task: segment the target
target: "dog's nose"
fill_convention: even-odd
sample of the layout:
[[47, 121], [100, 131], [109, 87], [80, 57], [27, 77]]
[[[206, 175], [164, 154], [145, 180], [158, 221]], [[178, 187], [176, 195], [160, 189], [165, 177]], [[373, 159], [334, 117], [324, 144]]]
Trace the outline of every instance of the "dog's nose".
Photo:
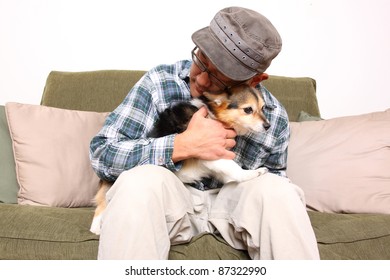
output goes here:
[[270, 127], [270, 123], [267, 121], [263, 123], [263, 126], [265, 130], [268, 130]]

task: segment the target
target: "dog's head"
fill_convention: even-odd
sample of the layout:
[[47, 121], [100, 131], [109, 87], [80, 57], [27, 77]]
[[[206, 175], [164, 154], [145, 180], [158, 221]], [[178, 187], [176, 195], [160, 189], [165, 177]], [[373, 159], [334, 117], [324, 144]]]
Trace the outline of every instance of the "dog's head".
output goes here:
[[269, 123], [263, 112], [264, 101], [260, 92], [254, 88], [246, 85], [241, 85], [232, 88], [227, 92], [218, 93], [218, 94], [206, 92], [203, 93], [202, 101], [206, 104], [212, 117], [220, 121], [225, 125], [234, 129], [238, 135], [243, 135], [252, 132], [258, 132], [256, 133], [265, 132], [270, 127]]

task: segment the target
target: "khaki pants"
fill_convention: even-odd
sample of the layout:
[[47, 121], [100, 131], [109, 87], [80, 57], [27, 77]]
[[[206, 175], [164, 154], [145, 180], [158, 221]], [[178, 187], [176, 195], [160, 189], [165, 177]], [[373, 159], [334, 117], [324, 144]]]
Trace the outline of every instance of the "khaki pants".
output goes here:
[[200, 191], [192, 187], [186, 186], [170, 171], [161, 167], [149, 165], [134, 168], [121, 174], [106, 196], [108, 204], [102, 218], [98, 259], [167, 259], [171, 245], [189, 242], [192, 237], [204, 232], [219, 232], [232, 247], [247, 250], [252, 259], [320, 259], [315, 236], [305, 209], [304, 195], [301, 189], [294, 185], [287, 179], [268, 173], [250, 181], [239, 183], [230, 183], [217, 190]]

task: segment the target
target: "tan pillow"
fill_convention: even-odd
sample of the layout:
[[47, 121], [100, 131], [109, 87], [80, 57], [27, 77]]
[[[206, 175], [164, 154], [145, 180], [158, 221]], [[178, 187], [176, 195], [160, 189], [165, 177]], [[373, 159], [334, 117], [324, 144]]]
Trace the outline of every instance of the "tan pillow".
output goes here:
[[390, 108], [386, 111], [313, 122], [291, 123], [291, 138], [289, 149], [287, 173], [291, 180], [305, 191], [308, 208], [324, 212], [349, 213], [381, 213], [390, 214]]
[[107, 113], [100, 113], [68, 110], [36, 105], [30, 105], [15, 103], [6, 103], [6, 112], [13, 145], [17, 177], [20, 187], [18, 195], [18, 203], [28, 205], [42, 205], [60, 207], [77, 207], [90, 206], [94, 195], [97, 189], [99, 179], [92, 170], [89, 159], [89, 145], [90, 141], [103, 125]]

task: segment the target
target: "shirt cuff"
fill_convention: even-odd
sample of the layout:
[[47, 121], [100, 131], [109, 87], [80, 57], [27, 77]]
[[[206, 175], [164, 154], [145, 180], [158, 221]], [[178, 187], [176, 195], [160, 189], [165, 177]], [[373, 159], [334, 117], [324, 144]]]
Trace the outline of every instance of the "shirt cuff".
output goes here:
[[164, 137], [158, 138], [155, 139], [153, 145], [153, 151], [151, 154], [151, 160], [155, 165], [164, 166], [170, 170], [173, 171], [178, 171], [181, 167], [182, 164], [180, 163], [175, 164], [172, 160], [173, 151], [174, 147], [174, 141], [176, 134], [172, 134]]

